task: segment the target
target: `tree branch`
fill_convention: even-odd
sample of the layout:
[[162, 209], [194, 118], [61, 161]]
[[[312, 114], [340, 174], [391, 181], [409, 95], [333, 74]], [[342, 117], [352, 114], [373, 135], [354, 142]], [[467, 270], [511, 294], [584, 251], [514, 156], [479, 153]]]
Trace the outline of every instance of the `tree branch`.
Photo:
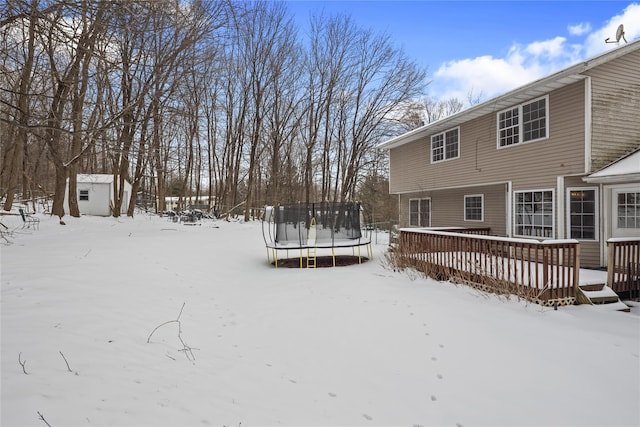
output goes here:
[[60, 354], [64, 360], [66, 364], [67, 368], [69, 372], [73, 372], [70, 368], [69, 364], [66, 358], [62, 352], [60, 350], [59, 352]]
[[26, 360], [22, 361], [21, 358], [21, 352], [20, 352], [18, 357], [18, 361], [19, 363], [22, 367], [23, 371], [25, 375], [29, 375], [28, 374], [26, 370], [25, 363], [26, 365]]

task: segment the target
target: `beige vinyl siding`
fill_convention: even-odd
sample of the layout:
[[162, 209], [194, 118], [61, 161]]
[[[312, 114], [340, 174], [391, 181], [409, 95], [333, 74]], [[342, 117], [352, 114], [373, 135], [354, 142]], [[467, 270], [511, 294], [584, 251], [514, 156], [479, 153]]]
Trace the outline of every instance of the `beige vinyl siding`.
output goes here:
[[[501, 236], [505, 236], [506, 210], [505, 204], [506, 196], [506, 183], [501, 185], [473, 187], [432, 192], [432, 226], [437, 227], [451, 226], [462, 227], [490, 227], [492, 235]], [[464, 221], [464, 195], [483, 195], [484, 199], [484, 221]]]
[[598, 170], [640, 146], [640, 51], [634, 51], [624, 56], [592, 69], [585, 74], [592, 76], [592, 135], [591, 172]]
[[[506, 196], [506, 184], [497, 184], [495, 185], [452, 189], [439, 191], [410, 193], [402, 194], [400, 198], [400, 209], [401, 227], [408, 227], [409, 209], [409, 203], [410, 199], [431, 198], [431, 227], [490, 227], [492, 235], [501, 236], [506, 236], [506, 208], [505, 204]], [[480, 195], [484, 196], [484, 221], [464, 221], [464, 195]]]
[[441, 189], [486, 183], [513, 181], [514, 190], [556, 187], [556, 176], [584, 173], [584, 114], [585, 82], [578, 82], [549, 93], [549, 138], [500, 149], [497, 148], [497, 117], [494, 112], [460, 125], [460, 158], [431, 164], [429, 137], [390, 150], [391, 193], [399, 193], [421, 191], [429, 189]]

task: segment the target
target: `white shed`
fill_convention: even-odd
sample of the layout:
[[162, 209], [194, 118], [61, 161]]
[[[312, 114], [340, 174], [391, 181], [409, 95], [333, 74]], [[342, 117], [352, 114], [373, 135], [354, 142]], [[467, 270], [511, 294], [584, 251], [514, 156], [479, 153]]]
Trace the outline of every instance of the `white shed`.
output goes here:
[[[84, 215], [107, 216], [111, 216], [112, 213], [111, 208], [114, 202], [114, 175], [110, 174], [77, 174], [77, 198], [80, 213]], [[121, 213], [124, 214], [128, 211], [128, 205], [132, 187], [129, 182], [125, 179], [123, 202], [121, 208]], [[64, 205], [66, 213], [69, 211], [68, 197], [69, 191], [68, 179]]]

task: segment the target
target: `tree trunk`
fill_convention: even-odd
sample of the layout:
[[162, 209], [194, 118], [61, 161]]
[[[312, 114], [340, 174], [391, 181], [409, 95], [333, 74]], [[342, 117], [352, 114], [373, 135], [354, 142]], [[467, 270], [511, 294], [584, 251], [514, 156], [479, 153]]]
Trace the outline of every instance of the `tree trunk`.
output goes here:
[[27, 56], [21, 73], [18, 97], [18, 121], [17, 128], [14, 134], [15, 138], [10, 165], [10, 171], [8, 179], [6, 199], [3, 207], [5, 211], [10, 211], [13, 204], [15, 192], [18, 185], [18, 177], [22, 176], [23, 164], [23, 155], [27, 142], [27, 128], [29, 116], [29, 90], [34, 59], [35, 29], [38, 20], [36, 12], [37, 1], [33, 1], [29, 21], [29, 38], [27, 44]]

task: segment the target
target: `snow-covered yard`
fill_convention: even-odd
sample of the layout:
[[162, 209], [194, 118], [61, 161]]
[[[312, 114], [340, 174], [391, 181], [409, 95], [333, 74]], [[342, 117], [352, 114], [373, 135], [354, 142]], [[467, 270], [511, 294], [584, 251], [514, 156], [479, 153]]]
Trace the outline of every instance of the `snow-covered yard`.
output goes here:
[[[588, 306], [571, 306], [555, 310], [487, 294], [471, 289], [385, 269], [383, 240], [374, 245], [375, 259], [364, 264], [330, 269], [276, 269], [267, 264], [260, 223], [212, 221], [189, 227], [159, 218], [140, 215], [134, 218], [65, 217], [66, 226], [59, 225], [57, 219], [43, 216], [39, 231], [16, 230], [10, 246], [2, 245], [1, 425], [6, 426], [166, 426], [346, 425], [504, 425], [640, 425], [640, 314], [636, 305], [631, 313], [612, 312]], [[11, 227], [21, 226], [17, 217], [3, 217], [1, 221]]]

